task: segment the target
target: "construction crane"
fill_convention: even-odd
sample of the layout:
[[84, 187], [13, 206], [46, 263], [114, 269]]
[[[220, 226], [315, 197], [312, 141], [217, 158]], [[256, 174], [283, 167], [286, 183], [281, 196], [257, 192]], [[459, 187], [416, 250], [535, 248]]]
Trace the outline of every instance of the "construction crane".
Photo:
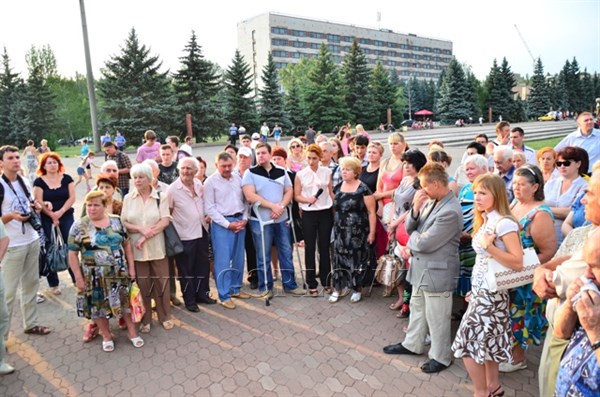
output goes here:
[[514, 24], [514, 26], [517, 32], [527, 51], [532, 59], [533, 63], [533, 70], [535, 70], [537, 59], [533, 56], [532, 52], [529, 47], [523, 36], [521, 32], [516, 24]]

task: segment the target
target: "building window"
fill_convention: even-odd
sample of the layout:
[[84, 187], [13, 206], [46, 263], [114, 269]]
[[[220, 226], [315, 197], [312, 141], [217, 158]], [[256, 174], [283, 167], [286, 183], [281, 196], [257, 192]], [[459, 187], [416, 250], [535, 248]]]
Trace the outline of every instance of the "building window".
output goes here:
[[397, 47], [396, 43], [390, 42], [388, 42], [388, 47], [391, 48], [397, 48]]
[[396, 52], [394, 51], [389, 51], [388, 50], [387, 55], [391, 57], [396, 57]]
[[425, 52], [431, 53], [429, 52], [431, 52], [431, 48], [427, 47], [423, 47], [423, 49], [421, 49]]
[[340, 37], [339, 35], [329, 34], [327, 35], [327, 39], [330, 43], [331, 42], [339, 43], [340, 41]]
[[410, 54], [408, 53], [401, 53], [401, 57], [404, 58], [410, 58]]
[[287, 30], [286, 28], [276, 27], [272, 27], [271, 30], [272, 33], [275, 34], [287, 34]]
[[377, 46], [384, 46], [384, 42], [379, 40], [374, 40], [374, 45]]
[[371, 44], [371, 40], [370, 39], [362, 38], [359, 40], [360, 44], [370, 45]]
[[380, 56], [384, 56], [385, 54], [386, 53], [382, 50], [377, 50], [377, 49], [373, 51], [375, 55]]
[[396, 66], [396, 61], [390, 60], [388, 62], [388, 66]]
[[317, 39], [321, 39], [323, 38], [323, 34], [318, 32], [311, 32], [310, 35], [310, 37]]
[[310, 48], [313, 49], [319, 49], [320, 47], [320, 43], [310, 43]]
[[418, 60], [420, 59], [420, 55], [416, 54], [415, 55], [414, 53], [412, 58]]
[[412, 46], [412, 50], [415, 51], [420, 51], [420, 47], [418, 46]]
[[365, 48], [362, 50], [365, 55], [368, 55], [372, 53], [372, 50], [368, 49], [369, 48]]
[[272, 52], [272, 56], [275, 57], [279, 57], [284, 58], [288, 57], [288, 52], [286, 51], [275, 50], [273, 51]]
[[439, 54], [441, 53], [440, 49], [436, 48], [434, 48], [433, 51], [435, 54]]
[[400, 48], [403, 49], [409, 49], [409, 46], [405, 44], [400, 44]]
[[328, 46], [329, 50], [333, 53], [339, 53], [340, 51], [340, 46], [338, 45], [328, 44]]

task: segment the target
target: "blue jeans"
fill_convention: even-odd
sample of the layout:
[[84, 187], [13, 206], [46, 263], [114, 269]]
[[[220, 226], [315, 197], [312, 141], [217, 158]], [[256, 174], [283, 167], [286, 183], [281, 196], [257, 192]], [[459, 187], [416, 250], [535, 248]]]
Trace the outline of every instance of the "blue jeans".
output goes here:
[[[273, 290], [273, 279], [271, 265], [271, 249], [274, 241], [278, 251], [279, 264], [284, 290], [292, 290], [297, 288], [293, 264], [292, 249], [290, 242], [290, 231], [287, 222], [282, 222], [273, 224], [265, 225], [264, 230], [264, 235], [261, 234], [261, 230], [259, 222], [255, 220], [250, 220], [250, 227], [256, 251], [258, 280], [259, 284], [259, 291]], [[263, 260], [263, 237], [264, 239], [264, 251], [265, 257]], [[266, 281], [265, 278], [265, 263], [267, 264], [266, 269]]]
[[[237, 233], [223, 227], [212, 221], [211, 226], [211, 236], [214, 258], [214, 275], [220, 301], [224, 302], [231, 299], [231, 294], [239, 293], [243, 282], [245, 252], [244, 248], [246, 231], [245, 229]], [[231, 222], [243, 219], [241, 217], [226, 217], [227, 220]]]

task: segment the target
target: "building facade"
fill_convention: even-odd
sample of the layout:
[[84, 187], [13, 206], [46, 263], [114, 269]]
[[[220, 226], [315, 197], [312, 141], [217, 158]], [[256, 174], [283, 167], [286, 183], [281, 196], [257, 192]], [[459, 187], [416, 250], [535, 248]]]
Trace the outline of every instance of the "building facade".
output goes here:
[[448, 65], [452, 56], [452, 41], [422, 37], [412, 34], [404, 34], [396, 33], [389, 29], [375, 29], [298, 17], [275, 13], [265, 13], [238, 23], [238, 49], [252, 69], [255, 89], [260, 88], [262, 71], [267, 62], [270, 51], [278, 69], [300, 61], [302, 57], [310, 58], [317, 57], [322, 43], [326, 44], [331, 52], [336, 63], [340, 64], [349, 52], [353, 41], [357, 40], [371, 67], [380, 61], [387, 70], [395, 71], [400, 79], [405, 80], [414, 77], [421, 80], [439, 79], [441, 73]]

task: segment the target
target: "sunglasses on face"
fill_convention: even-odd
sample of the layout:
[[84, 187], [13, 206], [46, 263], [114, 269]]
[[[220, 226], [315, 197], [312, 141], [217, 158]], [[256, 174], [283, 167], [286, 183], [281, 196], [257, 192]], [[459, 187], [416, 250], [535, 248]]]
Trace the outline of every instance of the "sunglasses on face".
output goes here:
[[302, 147], [301, 146], [296, 144], [294, 145], [289, 146], [293, 149]]
[[571, 165], [571, 161], [569, 160], [566, 160], [562, 161], [556, 161], [556, 165], [557, 167], [561, 167], [563, 166], [567, 167]]

